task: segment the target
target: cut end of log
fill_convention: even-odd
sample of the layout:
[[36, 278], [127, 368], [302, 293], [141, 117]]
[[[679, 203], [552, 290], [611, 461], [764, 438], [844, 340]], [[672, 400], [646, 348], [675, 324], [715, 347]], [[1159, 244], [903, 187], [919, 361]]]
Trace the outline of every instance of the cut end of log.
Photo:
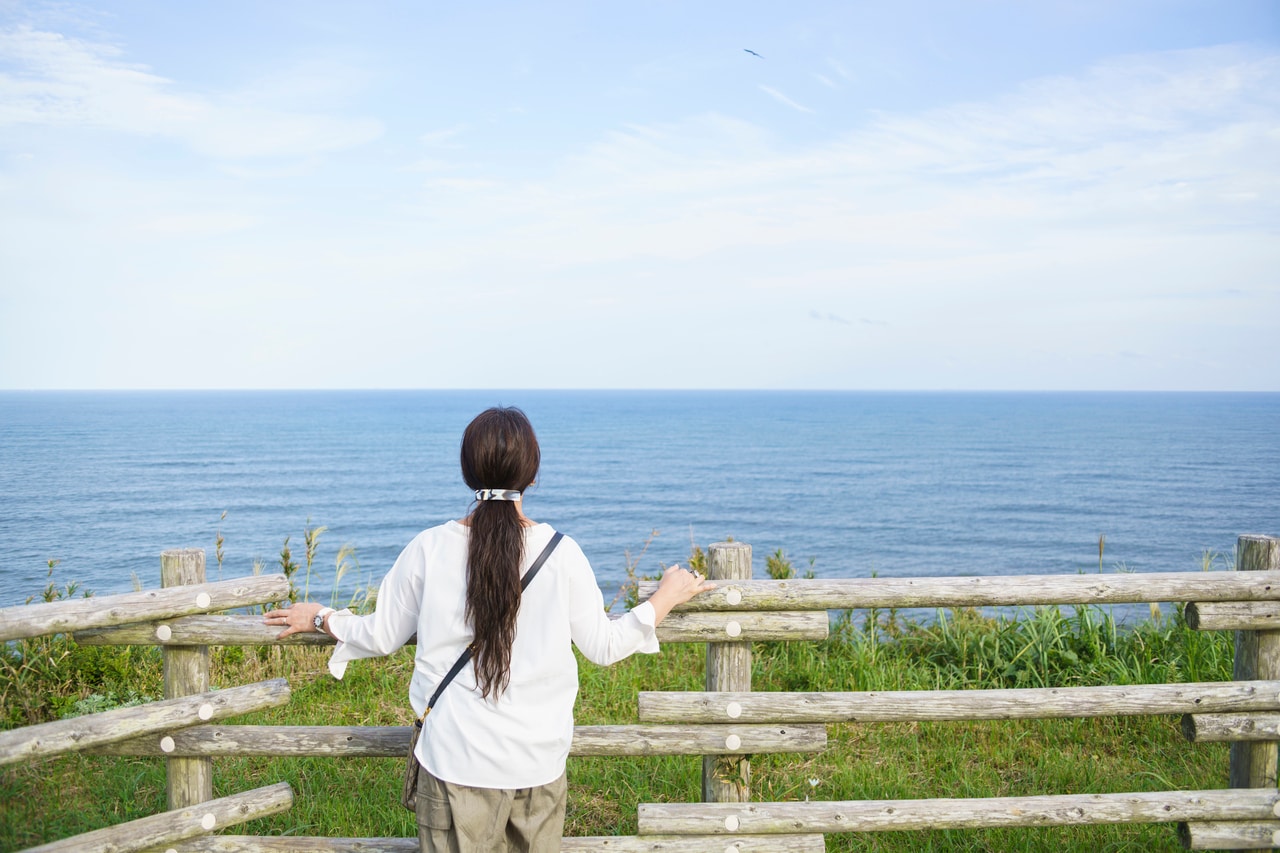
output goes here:
[[1196, 724], [1194, 715], [1190, 714], [1183, 714], [1180, 723], [1181, 732], [1186, 740], [1194, 743], [1196, 740]]

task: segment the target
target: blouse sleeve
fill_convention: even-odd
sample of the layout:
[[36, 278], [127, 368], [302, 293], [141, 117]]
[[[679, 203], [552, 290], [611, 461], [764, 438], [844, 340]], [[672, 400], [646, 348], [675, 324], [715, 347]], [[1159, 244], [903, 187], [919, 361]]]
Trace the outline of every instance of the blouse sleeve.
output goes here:
[[652, 606], [646, 601], [617, 619], [611, 619], [604, 609], [603, 597], [589, 563], [577, 545], [573, 542], [571, 554], [570, 628], [572, 641], [588, 659], [597, 664], [608, 665], [636, 653], [658, 653], [659, 647], [655, 627], [655, 614]]
[[343, 677], [347, 664], [352, 660], [389, 655], [404, 645], [416, 633], [423, 589], [424, 559], [421, 546], [416, 539], [404, 549], [380, 584], [373, 614], [357, 615], [345, 610], [331, 614], [328, 619], [329, 630], [338, 641], [329, 661], [329, 671], [337, 680]]

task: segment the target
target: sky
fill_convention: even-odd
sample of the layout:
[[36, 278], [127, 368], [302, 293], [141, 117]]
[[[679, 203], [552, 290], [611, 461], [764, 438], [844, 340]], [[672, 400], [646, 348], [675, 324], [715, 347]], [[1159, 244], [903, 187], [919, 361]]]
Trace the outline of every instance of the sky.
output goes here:
[[1114, 0], [835, 2], [239, 2], [0, 2], [0, 389], [425, 388], [660, 388], [1280, 391], [1280, 2]]

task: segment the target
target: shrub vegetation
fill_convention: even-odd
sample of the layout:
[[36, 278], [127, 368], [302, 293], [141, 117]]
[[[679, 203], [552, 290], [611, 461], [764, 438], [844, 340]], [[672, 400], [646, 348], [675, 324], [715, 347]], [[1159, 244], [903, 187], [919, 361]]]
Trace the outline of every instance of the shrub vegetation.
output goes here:
[[[1176, 613], [1124, 628], [1103, 608], [1044, 608], [996, 614], [950, 609], [925, 616], [884, 611], [833, 613], [831, 636], [823, 642], [756, 643], [752, 686], [761, 691], [819, 691], [998, 688], [1230, 680], [1232, 637], [1189, 630]], [[1227, 745], [1185, 743], [1175, 717], [1130, 717], [1069, 720], [830, 725], [828, 750], [820, 754], [753, 756], [752, 798], [768, 801], [1000, 796], [1223, 788], [1227, 778]], [[14, 850], [164, 811], [164, 760], [72, 755], [0, 769], [0, 849]], [[398, 806], [400, 759], [248, 758], [215, 759], [215, 796], [223, 796], [284, 780], [292, 785], [297, 799], [290, 812], [231, 830], [235, 833], [358, 837], [414, 835], [411, 816]], [[159, 649], [79, 646], [64, 635], [13, 642], [0, 652], [0, 726], [10, 728], [157, 698], [162, 693]], [[290, 705], [229, 722], [310, 725], [408, 725], [412, 719], [405, 697], [413, 659], [406, 649], [384, 660], [356, 662], [341, 683], [326, 674], [327, 648], [213, 649], [213, 685], [227, 687], [279, 676], [288, 678], [294, 692]], [[699, 800], [701, 763], [697, 756], [571, 759], [567, 835], [635, 834], [637, 803]], [[827, 848], [836, 851], [1180, 850], [1171, 826], [1121, 826], [828, 835]], [[655, 656], [637, 656], [605, 669], [580, 659], [581, 688], [576, 711], [579, 724], [634, 723], [639, 690], [701, 690], [704, 656], [700, 646], [672, 644]], [[771, 577], [795, 576], [790, 562], [780, 551], [766, 561]], [[50, 584], [45, 599], [79, 594], [73, 585], [59, 589]]]

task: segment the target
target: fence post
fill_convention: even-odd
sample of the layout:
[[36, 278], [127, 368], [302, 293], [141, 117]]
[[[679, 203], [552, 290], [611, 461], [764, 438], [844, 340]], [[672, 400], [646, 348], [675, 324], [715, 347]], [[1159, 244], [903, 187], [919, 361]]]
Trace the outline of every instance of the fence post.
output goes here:
[[[707, 644], [706, 687], [707, 691], [746, 692], [751, 691], [751, 667], [752, 655], [750, 642], [715, 642]], [[729, 755], [703, 757], [703, 802], [749, 802], [750, 762], [746, 757]], [[735, 541], [710, 544], [708, 551], [708, 577], [722, 588], [729, 586], [731, 580], [749, 580], [752, 575], [752, 551], [749, 545]]]
[[[162, 652], [164, 687], [164, 698], [169, 699], [205, 692], [209, 689], [210, 673], [208, 646], [165, 646]], [[169, 758], [166, 762], [166, 787], [168, 808], [172, 810], [185, 808], [213, 799], [212, 774], [212, 758]], [[164, 588], [205, 583], [205, 553], [203, 549], [165, 550], [161, 556], [161, 583]]]
[[[1233, 679], [1237, 681], [1248, 680], [1267, 680], [1280, 678], [1280, 630], [1237, 631], [1236, 638]], [[1277, 742], [1234, 742], [1230, 748], [1230, 788], [1277, 788]], [[1237, 552], [1237, 571], [1280, 571], [1280, 538], [1257, 535], [1246, 535], [1238, 537]]]

